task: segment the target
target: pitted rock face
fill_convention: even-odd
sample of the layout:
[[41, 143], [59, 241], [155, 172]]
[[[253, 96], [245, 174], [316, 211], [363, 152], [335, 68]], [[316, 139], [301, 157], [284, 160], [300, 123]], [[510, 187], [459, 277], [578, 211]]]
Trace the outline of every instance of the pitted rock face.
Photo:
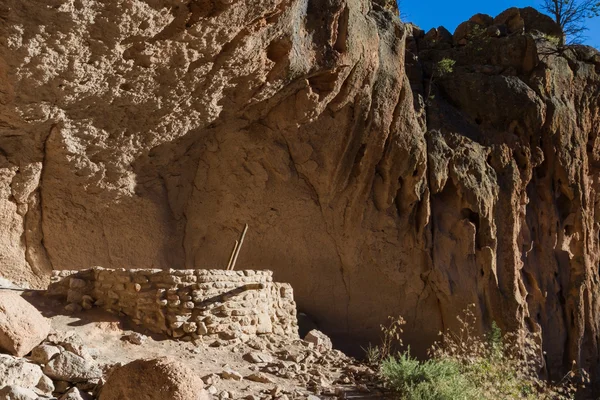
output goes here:
[[[98, 264], [108, 268], [213, 268], [226, 265], [240, 226], [251, 225], [237, 265], [272, 269], [279, 280], [292, 283], [300, 309], [318, 320], [320, 329], [338, 340], [342, 337], [376, 340], [388, 314], [401, 315], [408, 321], [404, 340], [416, 350], [426, 347], [442, 329], [454, 326], [455, 316], [469, 304], [475, 304], [481, 330], [496, 320], [503, 329], [525, 326], [542, 332], [550, 368], [558, 371], [565, 360], [575, 360], [582, 366], [597, 365], [599, 307], [596, 294], [599, 256], [597, 198], [600, 59], [597, 52], [581, 46], [558, 54], [550, 39], [557, 27], [528, 9], [512, 9], [497, 16], [477, 16], [463, 26], [459, 41], [442, 27], [427, 34], [401, 23], [387, 0], [274, 0], [188, 3], [181, 0], [73, 1], [5, 0], [0, 11], [0, 272], [40, 286], [53, 269], [85, 269]], [[430, 79], [435, 65], [446, 57], [457, 62], [449, 75]]]
[[197, 373], [174, 359], [168, 358], [161, 358], [148, 360], [137, 360], [115, 369], [109, 376], [100, 393], [99, 400], [109, 400], [132, 399], [137, 398], [151, 400], [161, 400], [166, 398], [176, 400], [207, 400], [212, 397], [205, 391], [203, 382]]

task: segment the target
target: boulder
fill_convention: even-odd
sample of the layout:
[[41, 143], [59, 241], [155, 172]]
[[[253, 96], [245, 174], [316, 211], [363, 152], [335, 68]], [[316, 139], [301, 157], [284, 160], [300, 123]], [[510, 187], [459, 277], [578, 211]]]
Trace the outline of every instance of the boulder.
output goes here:
[[123, 366], [115, 368], [109, 376], [100, 393], [99, 400], [118, 400], [127, 399], [150, 400], [208, 400], [210, 397], [203, 387], [203, 381], [195, 372], [175, 359], [169, 358], [159, 358], [147, 360], [137, 360]]
[[519, 8], [514, 7], [506, 10], [501, 13], [494, 19], [493, 23], [496, 25], [506, 25], [508, 29], [509, 33], [523, 33], [525, 26], [525, 22], [521, 16]]
[[47, 319], [43, 317], [39, 311], [15, 292], [4, 291], [0, 291], [0, 349], [6, 351], [11, 354], [21, 357], [29, 353], [32, 349], [43, 341], [47, 336], [50, 330], [50, 325]]
[[564, 35], [562, 28], [550, 17], [531, 7], [520, 8], [520, 15], [524, 22], [526, 32], [537, 31], [541, 32], [547, 35], [559, 38]]
[[438, 46], [443, 45], [450, 46], [453, 42], [453, 36], [447, 29], [442, 26], [430, 29], [422, 38], [422, 42], [425, 47], [440, 47]]
[[475, 23], [481, 26], [486, 28], [492, 25], [494, 21], [494, 18], [489, 15], [480, 13], [474, 15], [468, 20]]
[[471, 39], [475, 36], [482, 35], [485, 31], [480, 25], [474, 22], [470, 21], [465, 21], [457, 27], [453, 36], [453, 41], [455, 45], [463, 45], [467, 43]]
[[61, 380], [75, 383], [100, 378], [103, 374], [95, 362], [84, 358], [74, 353], [65, 350], [53, 357], [46, 365], [43, 370], [46, 375], [56, 380]]
[[36, 391], [41, 394], [50, 394], [54, 389], [51, 381], [43, 374], [42, 370], [38, 365], [31, 363], [24, 359], [14, 357], [8, 355], [0, 354], [0, 387], [11, 386], [17, 386]]
[[304, 340], [308, 342], [313, 344], [318, 351], [322, 352], [333, 349], [331, 340], [328, 336], [321, 332], [317, 330], [312, 330], [305, 336]]
[[39, 397], [35, 392], [29, 389], [14, 385], [9, 385], [11, 386], [6, 386], [0, 390], [0, 400], [37, 400]]

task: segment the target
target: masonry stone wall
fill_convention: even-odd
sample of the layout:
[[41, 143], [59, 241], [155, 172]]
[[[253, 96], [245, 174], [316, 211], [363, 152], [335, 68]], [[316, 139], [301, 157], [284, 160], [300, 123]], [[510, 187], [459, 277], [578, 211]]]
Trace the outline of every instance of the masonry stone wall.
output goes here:
[[272, 282], [272, 271], [178, 270], [138, 269], [106, 269], [97, 267], [81, 271], [54, 271], [51, 284], [48, 290], [48, 294], [66, 297], [69, 309], [89, 309], [95, 306], [127, 315], [137, 324], [157, 333], [162, 333], [174, 338], [192, 340], [204, 336], [213, 336], [225, 340], [246, 339], [254, 335], [270, 333], [297, 338], [296, 306], [293, 297], [293, 289], [289, 284]]

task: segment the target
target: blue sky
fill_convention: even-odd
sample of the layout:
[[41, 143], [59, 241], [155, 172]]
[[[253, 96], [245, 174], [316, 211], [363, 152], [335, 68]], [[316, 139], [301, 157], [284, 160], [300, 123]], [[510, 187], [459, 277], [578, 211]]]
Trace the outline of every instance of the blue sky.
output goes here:
[[[514, 6], [519, 7], [531, 6], [535, 7], [539, 5], [539, 1], [535, 0], [531, 1], [521, 0], [494, 0], [490, 1], [464, 0], [451, 1], [445, 0], [430, 0], [426, 1], [410, 0], [400, 0], [399, 4], [402, 15], [405, 16], [404, 20], [414, 23], [426, 31], [433, 27], [444, 26], [453, 33], [458, 24], [469, 19], [473, 15], [477, 13], [484, 13], [495, 16], [506, 9]], [[585, 33], [588, 38], [586, 43], [594, 46], [600, 49], [600, 17], [594, 19], [590, 19], [587, 25], [590, 29]]]

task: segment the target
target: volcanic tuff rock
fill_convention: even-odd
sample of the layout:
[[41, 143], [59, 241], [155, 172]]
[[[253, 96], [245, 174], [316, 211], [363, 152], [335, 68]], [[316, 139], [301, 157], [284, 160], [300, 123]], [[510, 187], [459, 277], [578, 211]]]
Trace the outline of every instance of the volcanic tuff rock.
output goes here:
[[7, 291], [0, 291], [0, 350], [4, 351], [17, 356], [24, 356], [43, 341], [47, 337], [50, 330], [50, 325], [47, 319], [35, 308], [15, 292]]
[[[598, 169], [600, 165], [600, 55], [590, 48], [578, 47], [559, 52], [548, 39], [558, 31], [531, 9], [512, 9], [495, 18], [478, 15], [453, 36], [444, 28], [425, 33], [399, 22], [386, 1], [352, 0], [262, 0], [244, 1], [120, 0], [4, 0], [0, 8], [0, 270], [4, 276], [42, 286], [53, 269], [112, 268], [211, 268], [225, 265], [240, 226], [251, 224], [238, 264], [274, 270], [278, 280], [292, 283], [300, 309], [317, 318], [318, 327], [327, 333], [374, 339], [388, 314], [402, 314], [407, 321], [405, 342], [427, 345], [441, 329], [453, 327], [455, 314], [473, 302], [483, 330], [494, 320], [504, 329], [525, 326], [542, 332], [549, 365], [554, 371], [576, 359], [583, 367], [597, 364], [600, 311], [597, 299], [599, 250]], [[437, 63], [445, 58], [456, 60], [453, 73], [431, 77]]]

